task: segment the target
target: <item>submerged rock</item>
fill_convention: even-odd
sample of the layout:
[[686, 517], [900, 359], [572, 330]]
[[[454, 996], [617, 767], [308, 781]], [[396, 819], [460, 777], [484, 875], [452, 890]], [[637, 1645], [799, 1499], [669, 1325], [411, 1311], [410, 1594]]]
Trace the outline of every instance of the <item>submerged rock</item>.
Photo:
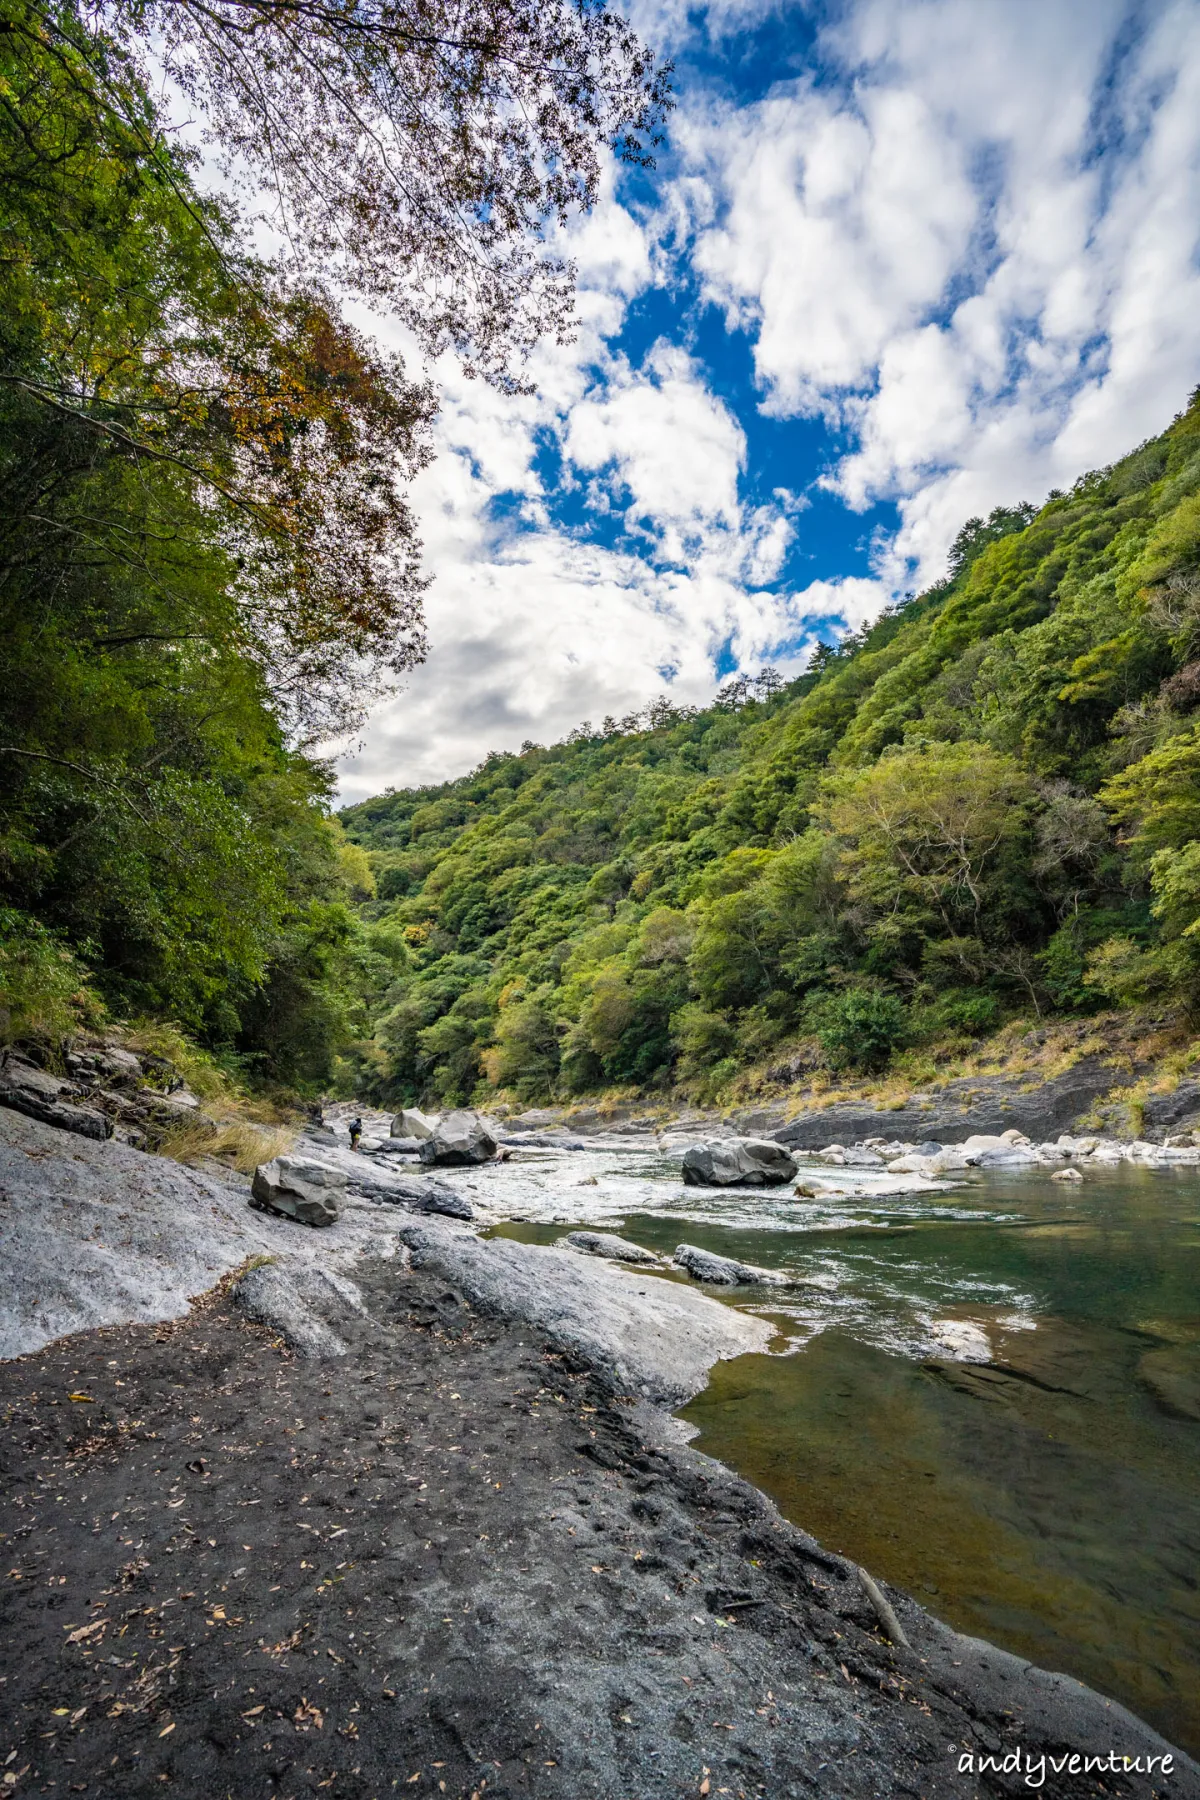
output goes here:
[[691, 1146], [684, 1154], [682, 1165], [683, 1181], [689, 1185], [716, 1186], [760, 1186], [788, 1182], [796, 1176], [796, 1164], [792, 1156], [778, 1143], [768, 1139], [735, 1138], [726, 1140], [714, 1140]]
[[1081, 1183], [1083, 1178], [1079, 1170], [1071, 1166], [1057, 1171], [1051, 1177], [1052, 1181], [1060, 1183]]
[[253, 1178], [250, 1205], [314, 1227], [330, 1225], [339, 1218], [338, 1194], [346, 1189], [346, 1175], [339, 1170], [311, 1159], [284, 1155], [256, 1168]]
[[706, 1251], [700, 1247], [684, 1243], [678, 1246], [672, 1260], [696, 1280], [709, 1284], [726, 1286], [747, 1285], [761, 1285], [784, 1286], [792, 1285], [791, 1278], [777, 1271], [767, 1270]]
[[613, 1234], [580, 1230], [568, 1233], [563, 1242], [572, 1248], [587, 1254], [619, 1262], [640, 1265], [656, 1265], [662, 1260], [652, 1252]]
[[470, 1110], [457, 1110], [446, 1115], [438, 1121], [430, 1136], [422, 1141], [420, 1155], [422, 1163], [435, 1166], [467, 1166], [484, 1163], [494, 1158], [498, 1147], [497, 1138], [480, 1114]]

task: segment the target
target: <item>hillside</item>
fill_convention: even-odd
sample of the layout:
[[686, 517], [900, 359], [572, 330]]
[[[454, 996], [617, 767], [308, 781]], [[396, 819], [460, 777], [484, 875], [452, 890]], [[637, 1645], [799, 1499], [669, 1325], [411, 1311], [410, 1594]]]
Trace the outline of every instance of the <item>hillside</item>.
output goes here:
[[579, 727], [564, 744], [490, 757], [468, 777], [438, 787], [392, 791], [340, 814], [347, 837], [369, 854], [378, 892], [361, 911], [376, 980], [374, 1033], [352, 1059], [361, 1089], [380, 1098], [458, 1101], [499, 1089], [525, 1100], [617, 1087], [674, 1088], [711, 1101], [746, 1067], [877, 1069], [922, 1045], [962, 1046], [1017, 1016], [1079, 1015], [1148, 1001], [1187, 1017], [1200, 971], [1200, 394], [1163, 435], [1035, 508], [1001, 509], [962, 528], [944, 582], [900, 605], [786, 686], [771, 675], [732, 683], [702, 712], [658, 703], [643, 716]]

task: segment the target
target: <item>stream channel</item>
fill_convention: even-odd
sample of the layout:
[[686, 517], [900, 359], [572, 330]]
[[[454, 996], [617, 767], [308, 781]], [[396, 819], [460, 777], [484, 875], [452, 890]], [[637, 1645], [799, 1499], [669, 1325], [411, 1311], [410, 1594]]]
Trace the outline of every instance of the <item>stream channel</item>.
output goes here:
[[1129, 1706], [1181, 1747], [1200, 1754], [1200, 1172], [1105, 1168], [1068, 1187], [1040, 1171], [987, 1172], [900, 1193], [901, 1179], [806, 1164], [800, 1179], [847, 1180], [854, 1194], [800, 1200], [788, 1189], [716, 1190], [684, 1187], [677, 1152], [600, 1138], [579, 1149], [518, 1150], [507, 1164], [444, 1173], [475, 1200], [494, 1233], [549, 1244], [575, 1226], [614, 1231], [669, 1258], [682, 1240], [797, 1278], [796, 1288], [709, 1288], [718, 1299], [768, 1315], [780, 1331], [772, 1351], [716, 1365], [706, 1390], [682, 1410], [696, 1444], [768, 1492], [785, 1515], [824, 1543], [907, 1590], [950, 1624], [1078, 1678]]

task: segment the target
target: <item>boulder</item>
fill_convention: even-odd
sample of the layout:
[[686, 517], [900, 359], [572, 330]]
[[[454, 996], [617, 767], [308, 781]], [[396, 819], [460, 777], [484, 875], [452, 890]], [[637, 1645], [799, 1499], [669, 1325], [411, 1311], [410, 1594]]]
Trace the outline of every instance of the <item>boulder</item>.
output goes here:
[[1083, 1179], [1079, 1169], [1069, 1167], [1057, 1171], [1049, 1178], [1055, 1182], [1067, 1184], [1080, 1183]]
[[257, 1210], [267, 1211], [316, 1227], [332, 1224], [340, 1216], [338, 1198], [347, 1186], [345, 1173], [320, 1162], [296, 1155], [284, 1155], [258, 1167], [253, 1177], [250, 1205]]
[[422, 1185], [423, 1191], [406, 1202], [412, 1211], [427, 1214], [437, 1214], [469, 1222], [474, 1218], [474, 1208], [465, 1196], [441, 1183], [429, 1182]]
[[415, 1109], [403, 1109], [394, 1116], [391, 1123], [390, 1134], [391, 1138], [425, 1140], [431, 1137], [438, 1123], [438, 1117], [429, 1117], [419, 1110]]
[[684, 1184], [706, 1186], [760, 1186], [784, 1183], [793, 1179], [797, 1173], [795, 1160], [784, 1148], [773, 1140], [736, 1138], [725, 1140], [715, 1140], [691, 1146], [683, 1155], [682, 1170]]
[[614, 1261], [638, 1265], [657, 1265], [661, 1260], [655, 1253], [613, 1234], [580, 1230], [569, 1233], [563, 1241], [570, 1247], [583, 1253]]
[[874, 1149], [859, 1144], [846, 1149], [844, 1155], [844, 1167], [883, 1168], [885, 1159]]
[[24, 1059], [9, 1053], [0, 1068], [0, 1103], [46, 1124], [99, 1140], [108, 1139], [113, 1129], [110, 1121], [101, 1111], [71, 1103], [76, 1090], [65, 1080], [38, 1068]]
[[684, 1243], [678, 1246], [672, 1260], [696, 1280], [711, 1285], [733, 1286], [740, 1285], [761, 1285], [784, 1286], [792, 1285], [790, 1278], [780, 1272], [767, 1270], [710, 1252], [700, 1247]]
[[420, 1155], [422, 1164], [433, 1166], [468, 1166], [484, 1163], [494, 1158], [498, 1147], [497, 1139], [489, 1125], [478, 1113], [470, 1110], [456, 1110], [442, 1117], [437, 1123], [431, 1135], [422, 1141]]

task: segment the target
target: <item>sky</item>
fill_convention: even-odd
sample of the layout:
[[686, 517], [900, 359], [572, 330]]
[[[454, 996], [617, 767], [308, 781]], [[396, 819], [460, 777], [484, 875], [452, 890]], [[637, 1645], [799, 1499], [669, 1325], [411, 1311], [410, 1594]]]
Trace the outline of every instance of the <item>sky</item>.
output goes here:
[[576, 342], [538, 354], [534, 397], [505, 398], [444, 362], [436, 460], [412, 490], [433, 581], [427, 599], [429, 654], [337, 757], [342, 802], [465, 774], [491, 752], [558, 741], [579, 724], [628, 713], [665, 693], [679, 704], [704, 704], [728, 675], [772, 665], [788, 677], [802, 671], [814, 645], [871, 620], [892, 599], [942, 576], [948, 547], [966, 518], [1061, 488], [1165, 428], [1200, 380], [1200, 4], [1195, 0], [711, 0], [632, 0], [641, 34], [676, 63], [676, 107], [654, 172], [610, 169], [601, 203], [569, 233], [579, 272]]

